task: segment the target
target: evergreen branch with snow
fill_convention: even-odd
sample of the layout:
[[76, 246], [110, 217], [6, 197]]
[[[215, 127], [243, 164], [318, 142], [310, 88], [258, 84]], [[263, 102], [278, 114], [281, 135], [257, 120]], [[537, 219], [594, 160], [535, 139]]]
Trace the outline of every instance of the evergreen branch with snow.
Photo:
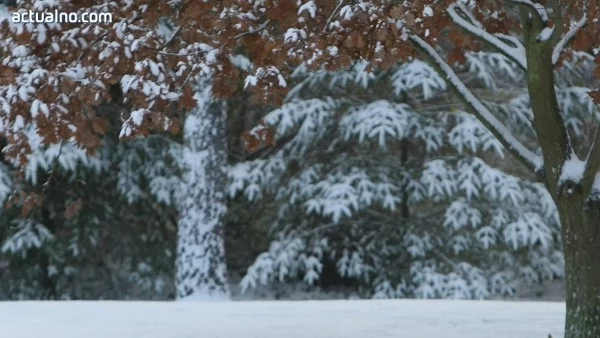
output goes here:
[[512, 134], [489, 110], [479, 99], [475, 97], [467, 87], [457, 77], [455, 73], [452, 69], [435, 50], [432, 46], [418, 36], [410, 36], [409, 39], [414, 42], [415, 46], [423, 52], [427, 59], [431, 61], [433, 66], [446, 76], [447, 81], [468, 108], [494, 135], [516, 158], [534, 173], [539, 174], [543, 166], [543, 162], [541, 158], [528, 149], [517, 139]]
[[[471, 154], [502, 155], [502, 146], [474, 115], [461, 112], [446, 112], [438, 100], [447, 100], [446, 84], [433, 68], [419, 59], [383, 72], [366, 73], [363, 67], [334, 72], [297, 70], [298, 87], [291, 89], [288, 103], [266, 115], [266, 119], [279, 135], [292, 135], [303, 151], [298, 158], [297, 153], [282, 151], [260, 159], [236, 165], [230, 187], [231, 196], [242, 194], [255, 204], [269, 196], [278, 209], [270, 218], [271, 248], [256, 258], [241, 282], [243, 289], [301, 280], [309, 286], [326, 283], [331, 273], [354, 280], [365, 289], [360, 293], [373, 298], [418, 297], [486, 298], [514, 293], [513, 276], [533, 282], [560, 277], [560, 255], [550, 260], [524, 258], [516, 252], [523, 250], [533, 257], [544, 257], [543, 252], [554, 250], [559, 235], [555, 207], [541, 186], [509, 175], [486, 164]], [[471, 83], [497, 89], [506, 88], [504, 78], [518, 80], [518, 67], [499, 54], [472, 54], [470, 63], [460, 69], [480, 80]], [[352, 96], [378, 88], [392, 86], [393, 94], [355, 100]], [[322, 105], [322, 99], [334, 91], [345, 94], [338, 105]], [[316, 138], [311, 134], [297, 134], [307, 122], [324, 130]], [[320, 106], [324, 111], [331, 110], [329, 119], [309, 118], [313, 109]], [[490, 264], [496, 255], [502, 255], [507, 264]], [[523, 119], [509, 119], [511, 129], [518, 127]], [[486, 253], [475, 258], [471, 255], [473, 249]], [[496, 96], [498, 106], [503, 100]]]

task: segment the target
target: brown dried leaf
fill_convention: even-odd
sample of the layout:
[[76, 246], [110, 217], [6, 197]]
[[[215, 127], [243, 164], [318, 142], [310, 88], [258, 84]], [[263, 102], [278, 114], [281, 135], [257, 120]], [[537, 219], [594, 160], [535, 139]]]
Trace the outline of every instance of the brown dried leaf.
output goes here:
[[590, 92], [589, 93], [590, 97], [592, 98], [595, 103], [600, 105], [600, 89], [597, 89]]

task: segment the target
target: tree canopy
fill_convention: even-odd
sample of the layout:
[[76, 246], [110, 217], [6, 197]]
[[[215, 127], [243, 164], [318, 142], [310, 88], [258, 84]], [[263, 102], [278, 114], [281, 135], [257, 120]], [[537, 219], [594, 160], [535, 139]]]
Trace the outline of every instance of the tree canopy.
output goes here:
[[[582, 0], [568, 1], [495, 0], [477, 1], [423, 0], [412, 1], [240, 0], [214, 1], [112, 1], [99, 4], [94, 1], [75, 1], [71, 2], [24, 0], [15, 11], [107, 12], [112, 14], [112, 23], [13, 23], [5, 13], [1, 27], [0, 55], [5, 59], [0, 66], [0, 86], [1, 132], [10, 141], [5, 153], [24, 162], [31, 148], [25, 134], [32, 121], [45, 142], [54, 143], [72, 139], [87, 150], [98, 148], [100, 136], [106, 131], [105, 117], [98, 113], [97, 107], [108, 100], [121, 99], [127, 104], [127, 111], [120, 112], [123, 122], [121, 137], [148, 133], [153, 130], [177, 130], [180, 111], [194, 107], [193, 91], [194, 77], [200, 74], [213, 74], [215, 96], [231, 95], [239, 86], [240, 68], [234, 66], [236, 56], [243, 53], [251, 59], [245, 74], [245, 85], [261, 99], [283, 98], [291, 71], [303, 63], [316, 68], [346, 68], [358, 60], [368, 61], [371, 66], [387, 68], [422, 52], [451, 78], [452, 70], [443, 66], [466, 60], [463, 52], [489, 46], [508, 57], [524, 69], [528, 67], [525, 47], [516, 35], [525, 30], [533, 30], [538, 43], [552, 49], [552, 63], [557, 64], [577, 50], [592, 53], [600, 64], [600, 6], [597, 1]], [[485, 124], [518, 156], [534, 167], [537, 161], [524, 147], [505, 133], [501, 123], [482, 115]], [[447, 55], [444, 60], [432, 46], [446, 46]], [[171, 24], [175, 31], [154, 28]], [[473, 105], [480, 104], [475, 98], [469, 98]], [[600, 100], [597, 90], [593, 95]], [[117, 88], [123, 95], [116, 95]]]

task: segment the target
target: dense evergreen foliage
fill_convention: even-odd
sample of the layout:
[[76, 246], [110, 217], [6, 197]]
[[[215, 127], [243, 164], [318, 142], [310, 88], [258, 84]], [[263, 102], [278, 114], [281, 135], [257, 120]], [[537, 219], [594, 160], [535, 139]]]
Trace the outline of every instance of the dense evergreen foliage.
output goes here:
[[[232, 171], [231, 195], [241, 194], [258, 205], [271, 198], [277, 205], [270, 218], [271, 246], [249, 269], [242, 282], [244, 289], [263, 284], [302, 280], [310, 285], [331, 282], [320, 278], [333, 274], [350, 281], [367, 297], [482, 298], [511, 296], [520, 282], [534, 283], [563, 276], [564, 263], [560, 249], [560, 229], [554, 205], [542, 186], [516, 174], [505, 161], [502, 147], [480, 123], [448, 97], [445, 82], [424, 62], [416, 60], [382, 72], [371, 73], [359, 62], [348, 72], [310, 72], [301, 66], [294, 75], [298, 85], [292, 89], [285, 105], [265, 115], [263, 121], [277, 131], [276, 137], [283, 145], [269, 157], [238, 164]], [[472, 88], [490, 96], [489, 104], [500, 114], [507, 114], [513, 121], [512, 130], [530, 127], [529, 123], [523, 123], [529, 108], [526, 103], [516, 106], [523, 90], [522, 73], [502, 55], [474, 53], [469, 55], [462, 74]]]

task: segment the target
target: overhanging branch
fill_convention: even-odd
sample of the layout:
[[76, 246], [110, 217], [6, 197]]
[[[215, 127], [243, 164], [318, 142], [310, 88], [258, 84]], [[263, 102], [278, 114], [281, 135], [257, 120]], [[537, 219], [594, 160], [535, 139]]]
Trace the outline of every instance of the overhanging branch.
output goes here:
[[[450, 5], [447, 11], [450, 17], [455, 24], [468, 33], [480, 39], [498, 51], [506, 57], [514, 62], [522, 69], [527, 71], [527, 60], [524, 46], [522, 44], [517, 38], [508, 36], [503, 34], [492, 34], [486, 31], [481, 23], [474, 18], [466, 7], [460, 3], [455, 3]], [[511, 45], [508, 44], [504, 41], [508, 41]], [[465, 19], [460, 13], [467, 18]]]
[[537, 174], [541, 173], [543, 162], [541, 157], [532, 152], [513, 135], [503, 123], [499, 121], [487, 107], [479, 100], [475, 96], [458, 77], [453, 70], [447, 63], [431, 45], [416, 35], [410, 35], [409, 39], [426, 57], [437, 71], [445, 76], [447, 82], [467, 108], [474, 114], [503, 145], [508, 151], [533, 172]]

